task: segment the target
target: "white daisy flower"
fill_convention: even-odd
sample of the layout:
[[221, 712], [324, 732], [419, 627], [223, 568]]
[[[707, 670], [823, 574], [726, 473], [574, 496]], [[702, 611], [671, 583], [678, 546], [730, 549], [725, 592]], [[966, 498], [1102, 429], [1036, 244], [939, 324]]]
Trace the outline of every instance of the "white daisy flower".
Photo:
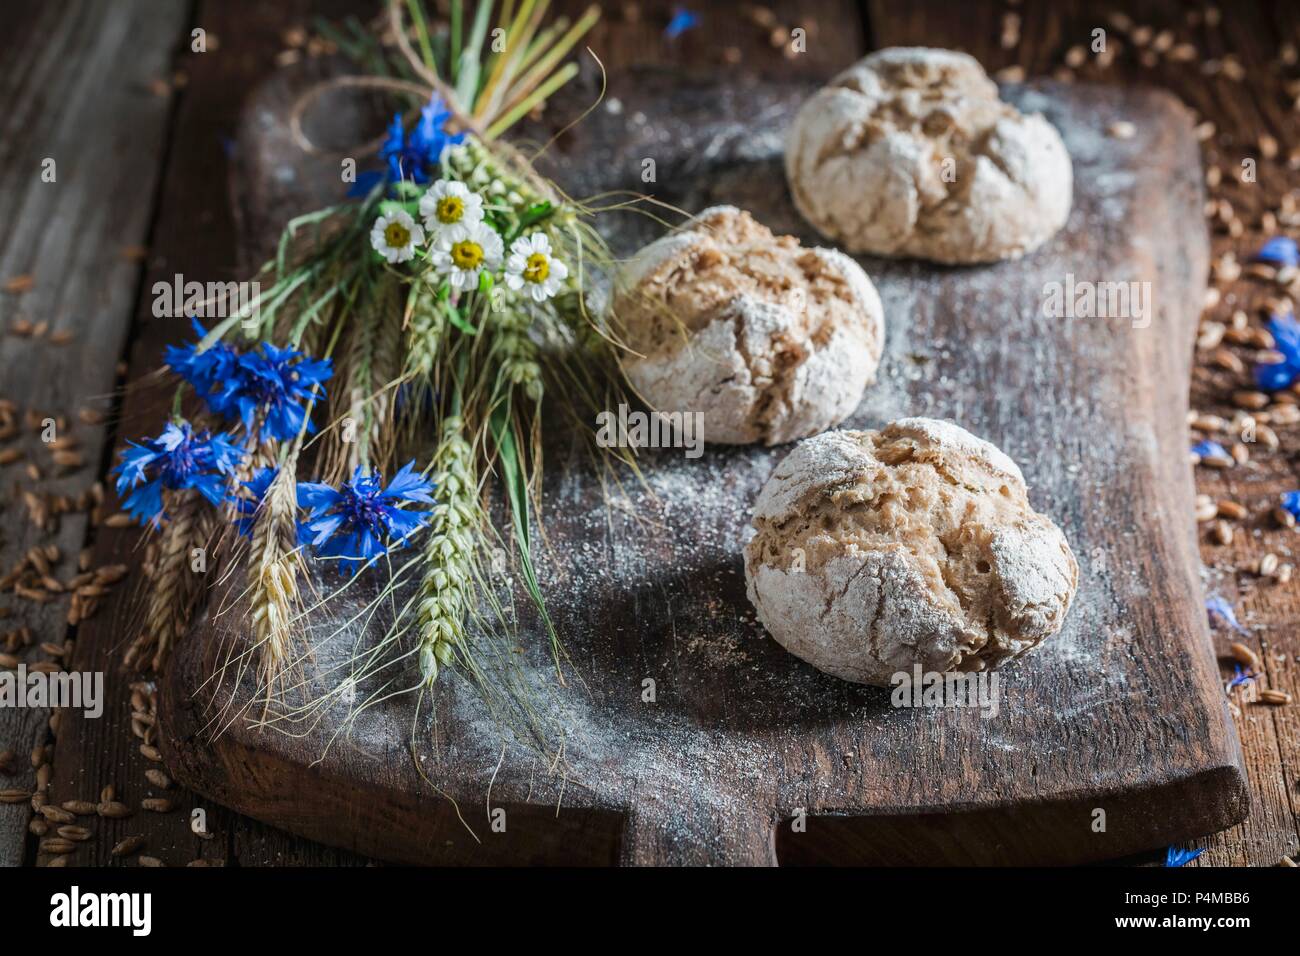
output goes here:
[[545, 233], [538, 232], [529, 236], [516, 239], [512, 244], [505, 268], [504, 280], [509, 288], [516, 291], [523, 289], [537, 303], [556, 295], [568, 273], [566, 265], [552, 256], [549, 239]]
[[477, 287], [480, 274], [484, 269], [493, 271], [499, 266], [503, 251], [502, 238], [490, 227], [482, 222], [471, 225], [457, 224], [439, 231], [432, 253], [431, 260], [438, 272], [447, 276], [450, 284], [454, 289], [467, 290]]
[[424, 229], [406, 212], [401, 209], [381, 215], [376, 221], [370, 235], [372, 247], [377, 251], [390, 263], [406, 262], [414, 257], [416, 246], [425, 241]]
[[451, 226], [458, 225], [473, 226], [483, 221], [483, 200], [481, 196], [473, 192], [462, 182], [438, 179], [420, 199], [419, 210], [427, 230], [434, 235]]

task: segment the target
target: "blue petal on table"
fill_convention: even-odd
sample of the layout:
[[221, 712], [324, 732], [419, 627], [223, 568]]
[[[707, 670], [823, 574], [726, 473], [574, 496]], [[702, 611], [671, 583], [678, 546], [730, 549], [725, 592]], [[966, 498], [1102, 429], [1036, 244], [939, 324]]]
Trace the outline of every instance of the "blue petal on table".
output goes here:
[[1166, 867], [1181, 867], [1195, 860], [1204, 853], [1204, 849], [1185, 850], [1172, 846], [1167, 849], [1165, 864]]
[[1213, 595], [1206, 600], [1206, 607], [1212, 625], [1217, 618], [1233, 629], [1243, 634], [1251, 633], [1239, 623], [1232, 606], [1223, 598], [1217, 595]]
[[1292, 313], [1275, 313], [1270, 320], [1268, 329], [1274, 340], [1274, 349], [1283, 357], [1280, 362], [1256, 364], [1254, 372], [1258, 387], [1266, 391], [1274, 391], [1291, 386], [1300, 375], [1300, 325]]
[[1255, 256], [1255, 260], [1283, 267], [1300, 265], [1300, 251], [1295, 240], [1287, 236], [1274, 236], [1267, 240]]
[[675, 39], [699, 24], [699, 18], [695, 13], [685, 8], [677, 8], [664, 30], [664, 36], [668, 39]]
[[1300, 490], [1293, 490], [1284, 493], [1281, 497], [1281, 504], [1283, 508], [1294, 516], [1300, 519]]

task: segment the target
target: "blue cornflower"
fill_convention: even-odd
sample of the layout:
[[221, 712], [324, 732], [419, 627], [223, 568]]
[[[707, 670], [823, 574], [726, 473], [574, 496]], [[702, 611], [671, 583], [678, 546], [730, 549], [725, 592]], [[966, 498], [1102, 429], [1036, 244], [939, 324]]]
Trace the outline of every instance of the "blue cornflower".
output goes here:
[[[259, 438], [266, 440], [288, 440], [297, 436], [306, 421], [308, 433], [315, 431], [303, 402], [319, 400], [325, 394], [321, 384], [332, 376], [332, 362], [327, 359], [317, 360], [292, 348], [281, 349], [268, 342], [261, 343], [257, 349], [243, 354], [219, 341], [203, 352], [197, 352], [197, 344], [167, 347], [164, 357], [169, 367], [192, 386], [213, 413], [229, 419], [239, 419], [250, 433], [261, 415]], [[200, 340], [207, 333], [196, 320], [193, 327]]]
[[445, 130], [446, 123], [452, 118], [452, 111], [446, 108], [441, 98], [434, 94], [428, 103], [421, 110], [420, 119], [412, 135], [413, 146], [426, 157], [426, 164], [431, 165], [440, 161], [444, 149], [451, 145], [458, 145], [464, 140], [466, 133], [462, 131], [455, 134], [448, 134]]
[[1204, 853], [1204, 849], [1189, 850], [1185, 850], [1172, 846], [1167, 849], [1165, 864], [1166, 867], [1182, 867], [1195, 860]]
[[1256, 261], [1272, 264], [1280, 267], [1293, 266], [1300, 266], [1300, 252], [1294, 239], [1286, 236], [1274, 236], [1267, 240], [1255, 256]]
[[1288, 387], [1300, 376], [1300, 325], [1292, 313], [1272, 315], [1268, 328], [1275, 342], [1275, 348], [1282, 356], [1282, 362], [1267, 364], [1260, 364], [1255, 367], [1255, 377], [1258, 387], [1264, 390], [1273, 391]]
[[242, 458], [242, 452], [222, 433], [214, 435], [208, 431], [195, 432], [189, 422], [169, 423], [157, 438], [145, 440], [144, 444], [128, 443], [132, 446], [121, 454], [121, 462], [114, 471], [117, 476], [116, 489], [119, 496], [134, 488], [122, 506], [138, 521], [159, 525], [164, 518], [162, 493], [164, 489], [176, 490], [195, 489], [214, 505], [223, 501], [227, 479]]
[[699, 19], [695, 13], [685, 8], [677, 8], [664, 31], [664, 36], [671, 40], [676, 38], [698, 25]]
[[339, 558], [355, 573], [364, 564], [400, 546], [429, 520], [433, 510], [404, 509], [398, 506], [403, 502], [435, 503], [430, 494], [435, 485], [415, 472], [413, 459], [402, 467], [385, 489], [381, 475], [358, 466], [351, 479], [336, 489], [327, 484], [302, 482], [297, 485], [299, 502], [308, 512], [303, 531], [320, 557]]
[[264, 440], [286, 440], [296, 437], [306, 423], [308, 433], [315, 431], [303, 403], [320, 399], [324, 393], [321, 383], [332, 377], [332, 362], [328, 359], [316, 360], [292, 348], [280, 349], [268, 342], [262, 342], [260, 350], [241, 354], [236, 367], [228, 379], [208, 396], [208, 403], [213, 410], [228, 417], [238, 417], [250, 432], [261, 414], [259, 437]]
[[429, 103], [421, 109], [419, 119], [408, 135], [400, 113], [395, 114], [379, 154], [386, 167], [383, 172], [373, 171], [361, 173], [347, 194], [353, 197], [365, 197], [378, 184], [385, 181], [390, 185], [405, 180], [420, 184], [431, 182], [430, 168], [440, 163], [442, 154], [447, 146], [462, 143], [466, 132], [448, 134], [444, 127], [453, 114], [445, 107], [441, 98], [434, 94]]
[[241, 483], [240, 487], [244, 492], [236, 490], [228, 497], [234, 512], [234, 524], [240, 536], [251, 537], [257, 514], [268, 491], [278, 472], [278, 467], [267, 466], [259, 470], [251, 480]]
[[1294, 516], [1300, 519], [1300, 490], [1285, 492], [1281, 497], [1281, 504], [1283, 508]]
[[[218, 342], [202, 352], [198, 352], [198, 341], [192, 344], [181, 346], [166, 346], [164, 353], [164, 362], [179, 376], [191, 385], [200, 396], [208, 395], [219, 383], [226, 381], [234, 371], [238, 358], [238, 353], [223, 342]], [[196, 337], [200, 342], [208, 332], [196, 318], [191, 318], [192, 324]]]

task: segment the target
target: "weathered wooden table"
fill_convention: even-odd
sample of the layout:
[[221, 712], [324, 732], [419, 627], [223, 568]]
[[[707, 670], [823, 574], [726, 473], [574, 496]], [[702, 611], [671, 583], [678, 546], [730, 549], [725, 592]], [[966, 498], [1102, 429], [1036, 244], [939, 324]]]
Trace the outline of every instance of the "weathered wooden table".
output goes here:
[[[137, 531], [90, 525], [84, 511], [64, 514], [54, 535], [36, 533], [21, 491], [76, 495], [91, 483], [115, 446], [155, 424], [167, 400], [155, 390], [121, 390], [156, 367], [174, 327], [151, 319], [152, 285], [178, 273], [211, 281], [239, 278], [227, 185], [230, 145], [241, 104], [253, 87], [280, 63], [306, 54], [291, 31], [316, 16], [371, 15], [371, 4], [297, 0], [274, 5], [126, 0], [110, 5], [70, 1], [16, 4], [0, 44], [4, 134], [0, 141], [0, 323], [11, 331], [48, 322], [42, 335], [0, 335], [0, 397], [50, 416], [66, 415], [87, 465], [77, 470], [51, 469], [41, 450], [0, 469], [0, 574], [38, 543], [56, 542], [66, 556], [90, 546], [95, 564], [139, 561]], [[589, 42], [609, 71], [614, 96], [621, 68], [645, 63], [672, 63], [777, 76], [827, 77], [876, 46], [922, 44], [966, 49], [993, 71], [1016, 64], [1031, 74], [1054, 72], [1101, 27], [1125, 49], [1104, 69], [1090, 56], [1074, 72], [1091, 81], [1165, 85], [1216, 127], [1204, 157], [1226, 174], [1214, 194], [1227, 199], [1243, 226], [1215, 229], [1215, 253], [1233, 250], [1244, 262], [1271, 226], [1262, 220], [1300, 176], [1300, 161], [1287, 163], [1300, 138], [1295, 63], [1282, 44], [1300, 42], [1300, 12], [1284, 2], [1235, 5], [1219, 19], [1176, 3], [1126, 3], [1132, 26], [1108, 17], [1110, 4], [866, 3], [821, 1], [767, 5], [695, 4], [700, 23], [673, 40], [663, 35], [676, 3], [611, 3]], [[130, 589], [121, 588], [93, 619], [68, 627], [65, 602], [37, 605], [0, 592], [1, 632], [30, 628], [29, 662], [50, 656], [38, 646], [72, 640], [69, 668], [105, 672], [108, 698], [100, 720], [66, 714], [50, 738], [47, 712], [0, 709], [0, 750], [17, 754], [0, 788], [31, 789], [37, 780], [27, 754], [53, 740], [48, 800], [96, 799], [106, 784], [132, 806], [144, 795], [147, 761], [130, 729], [129, 679], [116, 665], [129, 634], [121, 613]], [[1198, 469], [1200, 491], [1247, 506], [1230, 545], [1203, 543], [1207, 590], [1232, 603], [1249, 637], [1219, 628], [1220, 649], [1241, 638], [1262, 655], [1268, 686], [1300, 695], [1299, 578], [1285, 585], [1259, 578], [1252, 569], [1266, 552], [1294, 562], [1294, 531], [1278, 529], [1269, 515], [1280, 492], [1300, 485], [1295, 456], [1300, 427], [1276, 425], [1278, 450], [1252, 443], [1250, 462], [1221, 472]], [[176, 811], [95, 822], [99, 833], [72, 857], [73, 864], [108, 864], [112, 846], [126, 835], [144, 834], [148, 853], [169, 864], [361, 864], [365, 860], [296, 838], [175, 791]], [[1296, 797], [1300, 774], [1300, 710], [1251, 704], [1237, 692], [1236, 714], [1251, 777], [1253, 812], [1247, 823], [1208, 839], [1200, 864], [1270, 865], [1297, 851]], [[1248, 373], [1209, 363], [1209, 349], [1198, 354], [1191, 405], [1201, 412], [1230, 416], [1233, 391], [1248, 387]], [[28, 835], [29, 805], [0, 805], [0, 864], [34, 863], [37, 840]], [[1209, 318], [1228, 319], [1238, 308], [1251, 313], [1272, 291], [1267, 283], [1225, 271]], [[209, 838], [196, 837], [189, 824], [194, 807], [205, 812]], [[1234, 178], [1243, 158], [1257, 160], [1256, 182]], [[110, 411], [107, 425], [79, 419], [83, 407]], [[789, 30], [804, 28], [807, 52], [792, 51]], [[39, 480], [26, 473], [29, 459], [43, 469]], [[1016, 31], [1003, 18], [1011, 10], [1020, 18]], [[1249, 366], [1249, 349], [1231, 349]], [[1194, 59], [1176, 51], [1194, 43]], [[207, 50], [195, 52], [197, 28]]]

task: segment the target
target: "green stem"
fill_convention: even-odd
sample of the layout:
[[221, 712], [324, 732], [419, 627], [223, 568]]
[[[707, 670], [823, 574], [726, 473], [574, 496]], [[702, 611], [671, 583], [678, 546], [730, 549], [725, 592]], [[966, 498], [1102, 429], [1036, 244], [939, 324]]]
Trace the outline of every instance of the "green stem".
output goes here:
[[[417, 40], [426, 66], [432, 71], [436, 72], [436, 63], [429, 36], [422, 4], [417, 0], [407, 0], [407, 6], [417, 33]], [[452, 58], [453, 63], [452, 67], [453, 71], [456, 57], [454, 52]], [[458, 2], [455, 6], [459, 6]]]
[[482, 48], [486, 36], [493, 4], [490, 0], [481, 0], [478, 6], [463, 60], [459, 67], [456, 85], [457, 98], [465, 111], [472, 112], [476, 102], [482, 74]]

